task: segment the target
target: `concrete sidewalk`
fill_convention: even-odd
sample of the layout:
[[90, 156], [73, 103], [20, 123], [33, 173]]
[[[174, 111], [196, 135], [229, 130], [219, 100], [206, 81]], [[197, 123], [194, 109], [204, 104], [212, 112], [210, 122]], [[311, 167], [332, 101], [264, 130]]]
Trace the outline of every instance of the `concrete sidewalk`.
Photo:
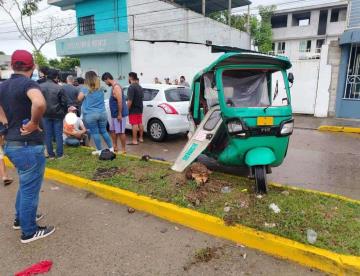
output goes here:
[[353, 119], [331, 118], [319, 118], [309, 115], [302, 115], [294, 114], [295, 122], [295, 128], [310, 129], [317, 129], [321, 126], [325, 125], [332, 126], [337, 126], [360, 127], [360, 119]]
[[[86, 192], [63, 186], [51, 181], [47, 181], [42, 188], [40, 210], [46, 214], [41, 224], [56, 224], [57, 230], [51, 237], [25, 245], [21, 244], [19, 240], [19, 231], [12, 230], [13, 208], [17, 184], [15, 183], [9, 187], [0, 186], [0, 212], [1, 216], [0, 231], [0, 275], [12, 275], [16, 272], [42, 260], [51, 259], [54, 263], [52, 270], [48, 275], [264, 275], [323, 275], [322, 273], [285, 261], [277, 259], [247, 248], [243, 248], [232, 243], [209, 236], [156, 218], [141, 212], [129, 214], [126, 207], [102, 200]], [[200, 262], [192, 264], [196, 252], [207, 247], [217, 248], [214, 258], [206, 263]]]

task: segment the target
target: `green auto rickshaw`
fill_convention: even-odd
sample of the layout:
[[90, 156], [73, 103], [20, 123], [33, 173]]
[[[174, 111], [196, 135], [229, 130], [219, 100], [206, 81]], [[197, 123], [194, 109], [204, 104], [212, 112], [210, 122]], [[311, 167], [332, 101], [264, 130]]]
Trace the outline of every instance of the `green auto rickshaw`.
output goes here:
[[255, 178], [257, 193], [267, 193], [267, 184], [266, 175], [271, 173], [271, 168], [281, 165], [286, 155], [289, 143], [289, 136], [293, 133], [294, 121], [292, 114], [290, 87], [294, 80], [293, 74], [286, 71], [291, 68], [291, 63], [286, 57], [262, 54], [257, 52], [244, 51], [224, 54], [209, 66], [195, 76], [192, 86], [192, 95], [189, 114], [190, 127], [189, 140], [173, 166], [173, 170], [181, 172], [195, 160], [200, 154], [204, 154], [215, 159], [221, 164], [228, 166], [247, 166], [250, 170], [249, 176]]

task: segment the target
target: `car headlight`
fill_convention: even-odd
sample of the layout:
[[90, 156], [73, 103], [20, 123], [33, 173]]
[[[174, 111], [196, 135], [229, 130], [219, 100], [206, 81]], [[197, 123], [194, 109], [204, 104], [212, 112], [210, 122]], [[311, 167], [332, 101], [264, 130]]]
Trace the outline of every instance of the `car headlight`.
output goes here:
[[285, 136], [286, 135], [291, 135], [293, 133], [294, 125], [294, 120], [289, 121], [285, 122], [284, 122], [281, 127], [280, 134]]
[[227, 123], [228, 132], [231, 134], [238, 133], [244, 130], [243, 127], [242, 123], [239, 121], [231, 121]]

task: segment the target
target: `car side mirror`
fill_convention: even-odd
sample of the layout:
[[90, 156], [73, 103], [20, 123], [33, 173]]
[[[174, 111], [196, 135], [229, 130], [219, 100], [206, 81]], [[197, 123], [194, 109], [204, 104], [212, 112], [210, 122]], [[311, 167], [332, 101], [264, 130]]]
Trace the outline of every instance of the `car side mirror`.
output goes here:
[[289, 73], [288, 76], [288, 80], [292, 85], [294, 82], [294, 77], [293, 73]]

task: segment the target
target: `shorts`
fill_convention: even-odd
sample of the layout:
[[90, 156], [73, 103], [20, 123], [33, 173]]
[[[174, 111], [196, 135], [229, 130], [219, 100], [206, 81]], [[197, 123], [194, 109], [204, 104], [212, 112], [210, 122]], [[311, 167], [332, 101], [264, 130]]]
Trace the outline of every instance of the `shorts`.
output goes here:
[[109, 128], [111, 132], [115, 132], [117, 134], [123, 134], [125, 133], [126, 125], [126, 118], [128, 117], [123, 117], [121, 122], [116, 118], [111, 118], [110, 122], [110, 126]]
[[140, 114], [130, 114], [129, 117], [129, 123], [132, 125], [138, 125], [142, 124], [142, 116], [144, 115]]

